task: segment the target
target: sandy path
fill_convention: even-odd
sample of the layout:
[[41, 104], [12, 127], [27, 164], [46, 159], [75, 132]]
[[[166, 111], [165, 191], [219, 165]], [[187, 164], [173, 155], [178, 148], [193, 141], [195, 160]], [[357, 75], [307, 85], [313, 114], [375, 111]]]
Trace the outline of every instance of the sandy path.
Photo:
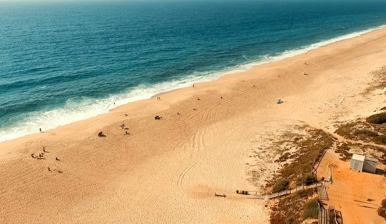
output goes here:
[[[224, 77], [217, 81], [199, 84], [194, 88], [186, 88], [161, 95], [161, 100], [152, 99], [123, 106], [107, 114], [52, 130], [47, 133], [34, 135], [0, 144], [0, 176], [2, 182], [0, 186], [0, 223], [267, 223], [268, 215], [263, 204], [254, 200], [246, 200], [233, 195], [236, 189], [259, 190], [259, 186], [253, 186], [247, 179], [247, 162], [251, 151], [270, 139], [264, 139], [265, 133], [274, 133], [300, 123], [306, 123], [312, 126], [330, 129], [334, 122], [368, 114], [385, 102], [384, 96], [374, 96], [368, 99], [360, 94], [371, 80], [370, 72], [384, 65], [386, 56], [386, 30], [380, 30], [363, 36], [333, 44], [292, 58], [256, 67], [248, 71]], [[41, 152], [42, 146], [46, 146], [45, 160], [32, 159], [30, 154]], [[262, 165], [268, 172], [276, 167], [262, 161]], [[123, 122], [130, 129], [128, 137], [120, 127]], [[214, 192], [227, 194], [227, 198], [214, 197]], [[97, 134], [102, 129], [107, 138], [98, 138]], [[276, 105], [277, 98], [283, 98], [284, 104]], [[153, 119], [157, 114], [163, 117], [159, 122]]]

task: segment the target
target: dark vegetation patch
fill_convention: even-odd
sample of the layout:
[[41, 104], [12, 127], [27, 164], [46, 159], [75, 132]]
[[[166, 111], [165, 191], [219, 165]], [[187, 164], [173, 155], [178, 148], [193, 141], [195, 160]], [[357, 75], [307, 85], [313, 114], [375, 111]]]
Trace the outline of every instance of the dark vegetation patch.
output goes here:
[[386, 165], [386, 150], [385, 148], [369, 145], [371, 146], [367, 146], [369, 150], [372, 150], [374, 152], [378, 152], [377, 155], [374, 153], [368, 153], [370, 154], [375, 158], [377, 158], [381, 163]]
[[381, 136], [377, 136], [374, 141], [379, 144], [381, 144], [386, 145], [386, 135], [379, 135]]
[[340, 125], [336, 131], [337, 134], [341, 136], [350, 140], [359, 141], [369, 142], [373, 142], [379, 135], [376, 129], [370, 124], [366, 122], [360, 121], [353, 121], [355, 122], [351, 122]]
[[367, 155], [371, 155], [373, 157], [378, 159], [381, 163], [386, 164], [386, 149], [375, 145], [364, 144], [356, 143], [357, 144], [351, 143], [346, 143], [338, 142], [335, 151], [337, 153], [340, 155], [340, 159], [344, 161], [348, 161], [352, 158], [352, 153], [350, 152], [352, 148], [359, 149], [361, 150], [361, 153], [363, 153]]
[[[366, 143], [371, 143], [383, 145], [386, 145], [386, 123], [378, 124], [370, 123], [366, 121], [353, 121], [355, 122], [351, 122], [341, 125], [336, 131], [337, 134], [348, 139], [356, 141], [362, 141]], [[375, 120], [371, 120], [375, 122], [380, 122], [380, 120], [373, 119]]]
[[303, 218], [306, 219], [310, 218], [312, 219], [316, 219], [318, 218], [319, 210], [319, 204], [317, 199], [312, 199], [310, 200], [309, 200], [305, 203], [304, 208]]
[[[316, 162], [320, 160], [326, 151], [334, 146], [336, 139], [331, 135], [319, 129], [315, 129], [306, 126], [302, 128], [307, 132], [303, 135], [299, 134], [293, 134], [283, 139], [291, 139], [289, 140], [283, 140], [282, 144], [290, 145], [297, 149], [295, 153], [291, 154], [283, 152], [282, 156], [277, 161], [285, 161], [290, 160], [290, 163], [285, 163], [281, 169], [277, 172], [276, 176], [267, 183], [266, 188], [271, 190], [273, 192], [278, 192], [292, 188], [296, 185], [310, 185], [316, 182], [316, 178], [312, 171]], [[272, 224], [281, 224], [285, 223], [292, 224], [299, 224], [308, 218], [317, 218], [319, 209], [317, 199], [314, 198], [316, 191], [315, 189], [307, 189], [278, 199], [278, 201], [271, 207], [270, 222]]]
[[386, 221], [386, 198], [382, 200], [381, 205], [377, 210], [378, 214], [379, 215], [385, 219]]
[[[280, 169], [278, 173], [273, 179], [269, 180], [266, 186], [268, 188], [272, 187], [272, 191], [277, 192], [278, 189], [286, 189], [292, 185], [301, 185], [306, 184], [308, 185], [314, 182], [316, 179], [312, 173], [312, 170], [315, 163], [317, 161], [322, 157], [325, 151], [333, 146], [335, 140], [333, 136], [323, 131], [324, 130], [309, 128], [308, 126], [307, 130], [308, 136], [296, 138], [297, 141], [290, 142], [295, 145], [294, 146], [298, 148], [297, 152], [291, 155], [291, 162], [286, 164]], [[288, 154], [284, 153], [279, 159], [279, 161], [283, 161], [289, 158]], [[283, 185], [284, 181], [288, 182], [287, 186]]]
[[386, 112], [381, 112], [383, 113], [375, 114], [371, 116], [366, 119], [367, 122], [373, 124], [382, 124], [386, 123]]
[[308, 173], [310, 174], [307, 174], [304, 180], [305, 181], [302, 181], [304, 184], [308, 186], [314, 184], [312, 183], [316, 183], [317, 181], [316, 177], [312, 173]]
[[335, 152], [339, 154], [341, 160], [346, 161], [350, 160], [352, 156], [352, 153], [350, 153], [350, 148], [349, 144], [345, 143], [339, 142], [336, 147]]
[[386, 164], [386, 148], [385, 150], [386, 142], [386, 111], [381, 113], [375, 114], [363, 120], [359, 120], [350, 122], [340, 125], [336, 131], [337, 134], [349, 140], [356, 141], [358, 142], [348, 142], [338, 143], [336, 148], [336, 152], [339, 153], [341, 159], [346, 161], [350, 159], [352, 155], [350, 152], [350, 148], [355, 147], [361, 149], [364, 153], [369, 154], [378, 159], [381, 163]]
[[[305, 218], [305, 214], [309, 215], [313, 214], [313, 208], [314, 204], [308, 204], [308, 200], [314, 196], [315, 192], [313, 189], [306, 189], [308, 190], [303, 190], [296, 193], [279, 199], [277, 203], [274, 204], [271, 208], [272, 211], [270, 215], [270, 224], [281, 224], [285, 223], [292, 224], [300, 224]], [[313, 201], [314, 200], [316, 199], [311, 199]]]
[[286, 190], [289, 188], [289, 181], [285, 179], [279, 179], [281, 180], [277, 181], [273, 187], [272, 192], [275, 193]]
[[294, 155], [290, 154], [292, 153], [286, 152], [281, 156], [280, 155], [279, 159], [275, 160], [275, 162], [281, 162], [279, 163], [285, 162], [292, 158], [294, 158]]

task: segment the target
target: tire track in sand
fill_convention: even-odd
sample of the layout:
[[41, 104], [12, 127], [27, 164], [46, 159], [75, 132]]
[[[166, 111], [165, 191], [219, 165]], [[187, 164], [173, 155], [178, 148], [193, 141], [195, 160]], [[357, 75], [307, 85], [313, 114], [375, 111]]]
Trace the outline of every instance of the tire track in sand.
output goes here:
[[[193, 136], [191, 140], [191, 144], [187, 147], [192, 147], [192, 151], [190, 157], [190, 165], [189, 165], [178, 175], [177, 184], [178, 189], [182, 192], [184, 191], [184, 181], [186, 178], [189, 172], [199, 164], [199, 157], [200, 151], [201, 151], [206, 148], [205, 139], [205, 135], [207, 131], [207, 127], [203, 127], [198, 130]], [[201, 119], [206, 119], [211, 117], [206, 110], [206, 112], [201, 114]]]
[[[191, 140], [191, 144], [187, 147], [191, 147], [193, 149], [190, 158], [191, 162], [186, 168], [182, 170], [178, 176], [177, 183], [176, 183], [179, 190], [182, 192], [184, 191], [184, 181], [188, 175], [190, 171], [192, 171], [199, 163], [199, 156], [200, 152], [206, 148], [205, 137], [208, 127], [204, 126], [204, 127], [199, 128], [197, 132], [193, 136]], [[220, 98], [218, 103], [212, 104], [205, 104], [201, 106], [197, 105], [199, 109], [194, 113], [187, 117], [187, 119], [193, 122], [199, 122], [210, 123], [210, 121], [214, 121], [217, 119], [220, 107], [228, 107], [232, 104], [232, 99]]]

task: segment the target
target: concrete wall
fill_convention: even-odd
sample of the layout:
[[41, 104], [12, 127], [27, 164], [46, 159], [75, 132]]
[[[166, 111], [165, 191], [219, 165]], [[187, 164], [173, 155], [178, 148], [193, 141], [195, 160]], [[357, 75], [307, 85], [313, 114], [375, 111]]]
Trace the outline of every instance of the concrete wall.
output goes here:
[[360, 172], [362, 172], [364, 163], [365, 162], [351, 159], [350, 168], [353, 170]]
[[363, 171], [369, 172], [372, 173], [376, 173], [376, 169], [377, 163], [374, 161], [365, 160], [364, 164], [363, 165]]

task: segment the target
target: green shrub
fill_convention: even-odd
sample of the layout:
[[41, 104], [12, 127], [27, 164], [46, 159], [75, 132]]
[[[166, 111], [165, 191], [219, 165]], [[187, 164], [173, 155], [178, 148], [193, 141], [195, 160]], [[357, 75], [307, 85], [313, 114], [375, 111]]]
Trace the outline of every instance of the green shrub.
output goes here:
[[304, 180], [304, 184], [306, 185], [310, 185], [316, 182], [316, 180], [315, 176], [311, 173], [309, 173]]
[[350, 153], [350, 146], [346, 143], [339, 143], [334, 151], [340, 155], [340, 159], [344, 161], [346, 161], [350, 159], [351, 159], [352, 155], [352, 153]]
[[383, 113], [376, 114], [371, 116], [366, 119], [367, 122], [374, 124], [382, 124], [386, 123], [386, 112], [381, 112]]
[[289, 186], [289, 181], [285, 179], [280, 179], [273, 187], [273, 192], [276, 193], [282, 191], [287, 190]]
[[375, 140], [376, 142], [382, 144], [386, 144], [386, 135], [381, 135], [375, 138]]
[[318, 217], [319, 211], [319, 205], [317, 199], [312, 199], [308, 201], [307, 201], [305, 205], [304, 206], [304, 211], [303, 215], [304, 219], [310, 218], [315, 219], [319, 218]]
[[364, 129], [359, 129], [361, 130], [356, 130], [354, 131], [354, 135], [360, 135], [366, 138], [366, 137], [370, 137], [375, 138], [373, 137], [378, 137], [378, 133], [368, 130]]

